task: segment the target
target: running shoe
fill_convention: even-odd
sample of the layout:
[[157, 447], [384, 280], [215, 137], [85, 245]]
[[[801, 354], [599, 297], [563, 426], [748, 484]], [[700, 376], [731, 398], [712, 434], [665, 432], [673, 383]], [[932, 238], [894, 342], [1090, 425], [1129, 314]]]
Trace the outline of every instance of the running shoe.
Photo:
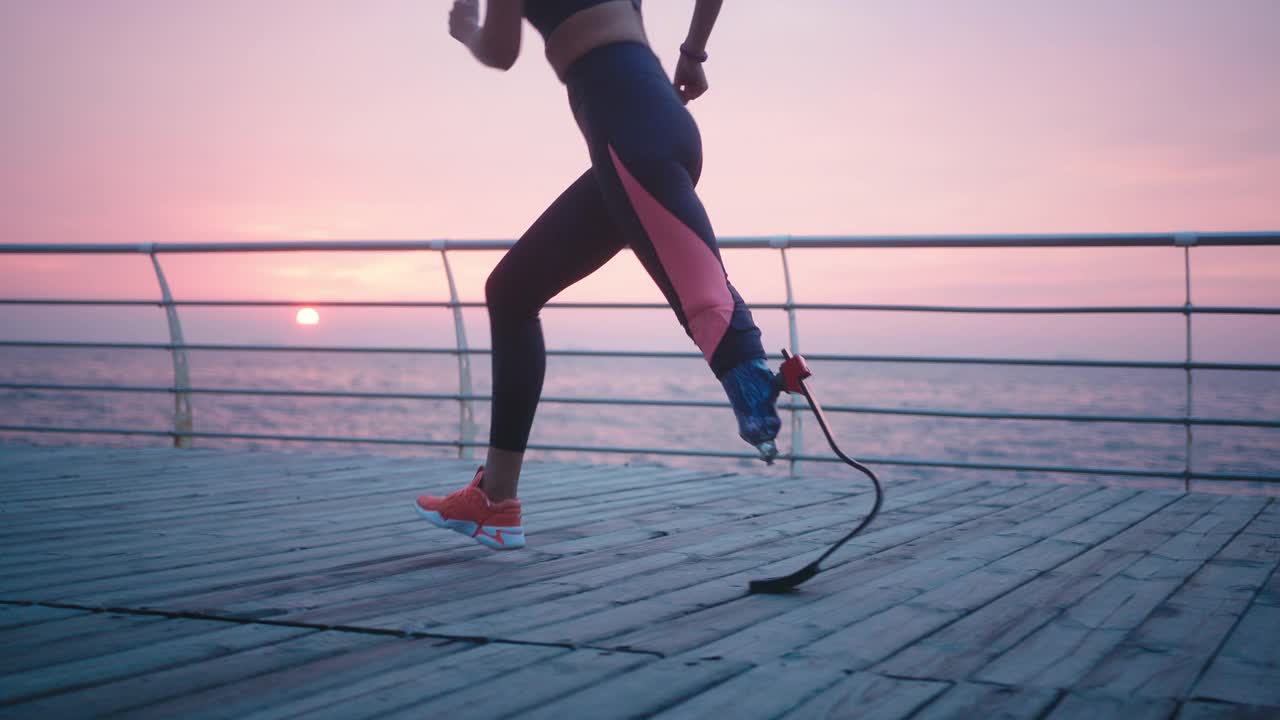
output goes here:
[[468, 536], [485, 546], [497, 550], [510, 550], [522, 548], [526, 545], [521, 520], [521, 502], [517, 499], [508, 499], [494, 503], [480, 487], [484, 469], [481, 465], [469, 485], [444, 497], [424, 495], [417, 499], [416, 506], [418, 513], [438, 527], [447, 528]]
[[780, 379], [770, 371], [765, 360], [758, 359], [741, 363], [720, 379], [738, 421], [739, 437], [755, 447], [765, 462], [771, 465], [778, 452], [775, 439], [781, 427], [781, 420], [776, 410], [776, 402], [781, 388]]

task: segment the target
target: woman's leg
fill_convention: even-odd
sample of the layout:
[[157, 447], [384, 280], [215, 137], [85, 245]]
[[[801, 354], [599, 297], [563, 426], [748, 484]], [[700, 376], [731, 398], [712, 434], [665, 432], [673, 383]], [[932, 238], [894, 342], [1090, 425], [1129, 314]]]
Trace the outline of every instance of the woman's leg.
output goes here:
[[744, 361], [765, 358], [759, 330], [745, 301], [727, 278], [709, 218], [695, 190], [695, 178], [690, 169], [676, 160], [640, 152], [624, 160], [627, 151], [610, 144], [604, 150], [605, 162], [596, 164], [596, 174], [615, 220], [647, 272], [664, 293], [682, 326], [703, 354], [714, 375], [719, 378]]
[[538, 312], [552, 297], [605, 264], [624, 247], [624, 240], [607, 209], [594, 171], [589, 170], [567, 188], [522, 236], [497, 265], [486, 282], [485, 291], [491, 329], [493, 389], [489, 448], [481, 487], [494, 502], [516, 496], [521, 465], [545, 376], [545, 346]]
[[595, 161], [596, 174], [616, 221], [649, 274], [662, 289], [683, 327], [701, 350], [716, 378], [720, 381], [733, 408], [741, 438], [758, 449], [763, 459], [770, 463], [778, 452], [774, 441], [782, 423], [775, 410], [779, 387], [766, 362], [760, 332], [746, 303], [728, 280], [708, 217], [694, 189], [697, 165], [643, 152], [628, 156], [611, 145], [606, 147], [608, 165]]
[[[696, 124], [680, 103], [665, 76], [648, 73], [631, 82], [592, 82], [578, 94], [584, 98], [580, 115], [590, 149], [594, 171], [610, 214], [652, 279], [663, 292], [682, 326], [703, 354], [715, 377], [721, 381], [737, 417], [740, 436], [758, 449], [767, 461], [777, 454], [773, 440], [782, 425], [775, 408], [778, 388], [767, 365], [759, 330], [746, 303], [728, 279], [708, 216], [694, 188], [701, 170], [701, 140]], [[629, 63], [644, 65], [647, 50], [621, 50], [614, 77], [624, 76]]]

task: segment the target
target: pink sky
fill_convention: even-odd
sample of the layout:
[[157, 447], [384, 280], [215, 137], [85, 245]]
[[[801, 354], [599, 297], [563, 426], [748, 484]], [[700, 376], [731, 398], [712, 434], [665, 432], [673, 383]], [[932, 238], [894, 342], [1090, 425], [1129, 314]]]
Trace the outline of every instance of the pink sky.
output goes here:
[[[703, 132], [706, 163], [700, 191], [718, 231], [725, 235], [1220, 230], [1280, 230], [1280, 3], [1267, 0], [877, 2], [735, 0], [727, 4], [709, 46], [711, 92], [691, 107]], [[587, 164], [586, 154], [535, 32], [526, 27], [524, 54], [506, 75], [474, 64], [445, 31], [448, 2], [415, 0], [42, 0], [0, 3], [0, 242], [112, 242], [346, 238], [514, 238]], [[1066, 252], [794, 254], [804, 299], [928, 303], [1180, 303], [1180, 257], [1172, 250], [1099, 255]], [[179, 297], [413, 299], [440, 296], [439, 258], [382, 255], [334, 260], [315, 256], [166, 259]], [[156, 286], [143, 259], [24, 258], [0, 257], [0, 295], [72, 295], [93, 279], [96, 292], [115, 297], [154, 297]], [[1198, 252], [1197, 302], [1280, 305], [1280, 248]], [[575, 299], [655, 299], [658, 293], [625, 257], [573, 292]], [[729, 253], [729, 272], [749, 299], [780, 300], [777, 258]], [[649, 0], [645, 10], [651, 39], [669, 67], [693, 2]], [[459, 258], [465, 294], [474, 298], [496, 254]]]

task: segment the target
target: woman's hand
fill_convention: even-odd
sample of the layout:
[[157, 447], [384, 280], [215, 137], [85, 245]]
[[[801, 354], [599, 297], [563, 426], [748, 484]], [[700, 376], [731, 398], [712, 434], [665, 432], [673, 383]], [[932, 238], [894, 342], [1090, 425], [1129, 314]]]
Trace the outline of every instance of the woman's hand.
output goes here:
[[708, 85], [702, 64], [689, 58], [682, 54], [677, 63], [674, 75], [673, 83], [677, 92], [685, 104], [699, 97], [707, 91]]
[[449, 15], [449, 29], [450, 35], [466, 46], [470, 47], [473, 39], [479, 29], [479, 11], [478, 0], [455, 0]]

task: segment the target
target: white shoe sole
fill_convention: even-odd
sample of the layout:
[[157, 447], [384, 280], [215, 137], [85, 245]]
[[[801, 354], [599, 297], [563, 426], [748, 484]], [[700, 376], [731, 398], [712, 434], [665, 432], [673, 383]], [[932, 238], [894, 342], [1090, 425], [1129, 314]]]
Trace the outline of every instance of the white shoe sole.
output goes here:
[[448, 529], [467, 536], [494, 550], [513, 550], [523, 548], [525, 544], [524, 532], [521, 526], [511, 527], [483, 526], [478, 528], [476, 523], [464, 520], [446, 519], [438, 512], [424, 509], [415, 503], [415, 507], [420, 515], [437, 527]]

